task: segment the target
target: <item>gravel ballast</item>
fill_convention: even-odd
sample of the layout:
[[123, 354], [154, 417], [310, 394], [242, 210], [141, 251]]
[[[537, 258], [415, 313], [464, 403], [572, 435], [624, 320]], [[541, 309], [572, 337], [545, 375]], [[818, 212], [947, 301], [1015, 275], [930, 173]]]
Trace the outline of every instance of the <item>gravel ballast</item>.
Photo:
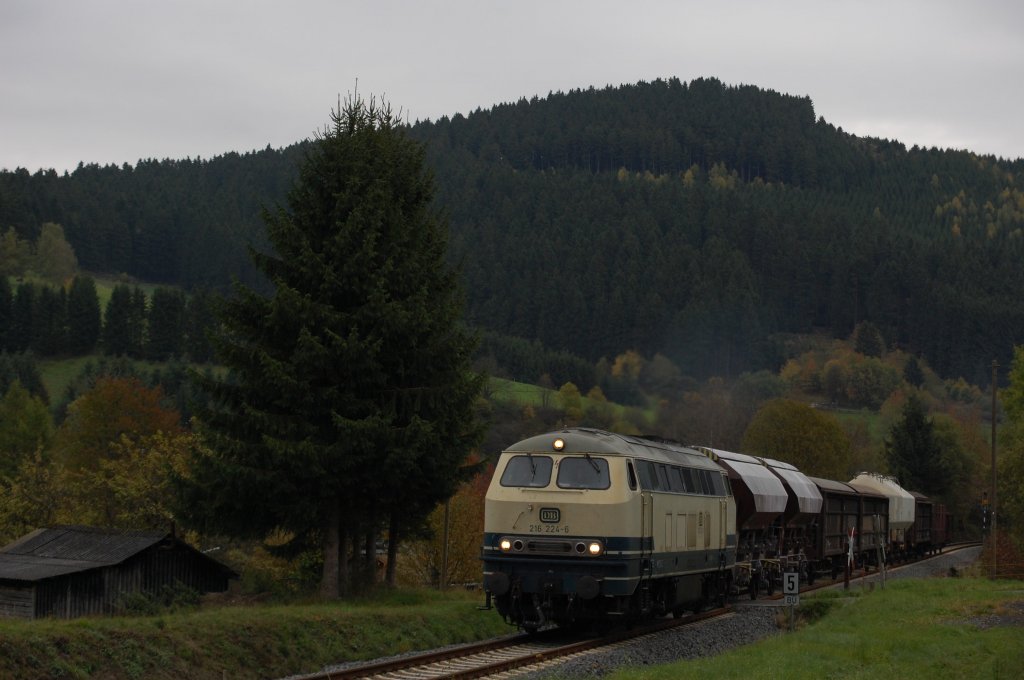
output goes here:
[[[764, 601], [756, 603], [746, 603], [739, 601], [732, 615], [702, 622], [696, 625], [642, 637], [614, 647], [584, 654], [534, 672], [518, 673], [515, 677], [536, 680], [555, 678], [590, 678], [605, 675], [620, 667], [662, 664], [680, 660], [710, 656], [781, 633], [776, 618], [783, 610]], [[950, 576], [952, 570], [961, 571], [975, 562], [981, 550], [980, 546], [943, 554], [925, 561], [888, 570], [886, 580]], [[851, 583], [851, 590], [877, 586], [881, 579], [881, 574], [871, 573], [863, 584], [858, 580]]]

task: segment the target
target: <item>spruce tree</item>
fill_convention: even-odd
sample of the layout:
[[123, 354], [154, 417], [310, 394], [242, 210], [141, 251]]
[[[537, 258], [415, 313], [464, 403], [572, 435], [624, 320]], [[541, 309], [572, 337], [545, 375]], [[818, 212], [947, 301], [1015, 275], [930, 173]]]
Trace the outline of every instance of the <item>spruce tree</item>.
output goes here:
[[164, 361], [181, 355], [183, 350], [185, 307], [185, 297], [180, 291], [164, 288], [158, 288], [153, 291], [148, 318], [148, 342], [146, 346], [146, 354], [151, 360]]
[[348, 547], [380, 526], [389, 526], [392, 550], [403, 530], [420, 522], [435, 505], [455, 492], [466, 457], [479, 435], [473, 408], [482, 383], [468, 369], [475, 340], [461, 324], [462, 305], [455, 272], [446, 264], [447, 225], [434, 204], [434, 179], [425, 169], [423, 147], [410, 139], [387, 105], [351, 97], [311, 145], [285, 206], [264, 214], [273, 253], [250, 252], [256, 265], [274, 286], [269, 297], [239, 284], [220, 310], [222, 325], [213, 339], [215, 353], [231, 371], [227, 377], [193, 376], [212, 399], [197, 415], [210, 452], [194, 457], [190, 480], [183, 484], [184, 513], [200, 526], [240, 536], [258, 536], [277, 528], [293, 531], [299, 542], [321, 546], [324, 557], [321, 593], [328, 598], [348, 590]]
[[68, 293], [67, 304], [68, 351], [75, 355], [83, 355], [92, 353], [99, 339], [101, 328], [101, 314], [98, 296], [94, 280], [89, 276], [79, 275], [73, 279]]
[[119, 284], [114, 287], [106, 306], [102, 334], [104, 350], [107, 355], [121, 356], [129, 354], [130, 346], [131, 290], [126, 284]]
[[942, 495], [947, 491], [949, 480], [942, 444], [936, 434], [934, 422], [928, 415], [925, 406], [917, 394], [911, 394], [903, 406], [901, 419], [894, 424], [884, 442], [885, 453], [890, 470], [896, 475], [902, 487], [928, 495]]
[[13, 319], [13, 292], [11, 288], [6, 275], [0, 274], [0, 351], [4, 351], [9, 349], [8, 340]]

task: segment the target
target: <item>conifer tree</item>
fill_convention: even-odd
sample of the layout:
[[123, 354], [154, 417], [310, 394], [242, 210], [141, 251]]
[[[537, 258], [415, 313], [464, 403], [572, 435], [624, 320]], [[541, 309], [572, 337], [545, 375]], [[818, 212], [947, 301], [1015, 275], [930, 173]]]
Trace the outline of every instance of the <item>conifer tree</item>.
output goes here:
[[947, 489], [949, 482], [943, 448], [936, 434], [934, 422], [928, 416], [925, 405], [916, 394], [911, 394], [904, 405], [901, 419], [893, 425], [884, 443], [886, 456], [891, 470], [897, 477], [901, 485], [908, 489], [929, 495], [942, 495]]
[[181, 292], [166, 288], [158, 288], [153, 291], [148, 318], [148, 341], [145, 352], [149, 358], [158, 361], [164, 361], [182, 354], [185, 311], [185, 298]]
[[8, 339], [13, 319], [13, 294], [6, 275], [0, 274], [0, 351], [4, 351], [8, 349]]
[[130, 346], [130, 322], [131, 290], [126, 284], [118, 284], [112, 291], [106, 306], [102, 334], [105, 354], [119, 356], [128, 354]]
[[206, 363], [212, 359], [213, 353], [209, 338], [209, 332], [217, 323], [216, 316], [214, 312], [215, 300], [214, 296], [206, 290], [200, 289], [192, 292], [186, 303], [184, 326], [184, 349], [190, 360], [197, 363]]
[[94, 280], [89, 276], [79, 275], [73, 279], [68, 294], [67, 302], [68, 350], [74, 355], [83, 355], [92, 353], [99, 339], [101, 328], [101, 312]]
[[391, 550], [395, 549], [402, 530], [420, 522], [437, 503], [453, 494], [465, 471], [463, 464], [478, 435], [473, 406], [482, 384], [468, 369], [475, 341], [460, 324], [462, 309], [455, 273], [446, 264], [447, 225], [435, 206], [433, 177], [425, 170], [423, 146], [411, 140], [388, 106], [351, 97], [311, 145], [285, 207], [264, 213], [272, 253], [250, 253], [274, 288], [269, 298], [240, 284], [221, 310], [222, 327], [213, 339], [217, 358], [231, 370], [227, 378], [193, 375], [213, 400], [197, 415], [210, 452], [194, 457], [190, 479], [183, 481], [183, 511], [199, 526], [241, 536], [257, 536], [276, 528], [293, 532], [300, 541], [321, 546], [325, 558], [320, 593], [329, 598], [348, 591], [348, 545], [380, 525], [389, 525]]

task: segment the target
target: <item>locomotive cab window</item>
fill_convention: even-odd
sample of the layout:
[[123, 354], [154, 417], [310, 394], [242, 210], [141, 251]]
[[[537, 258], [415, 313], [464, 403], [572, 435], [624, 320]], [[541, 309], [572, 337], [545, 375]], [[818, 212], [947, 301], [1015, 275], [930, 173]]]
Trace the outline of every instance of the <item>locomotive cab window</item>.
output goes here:
[[552, 460], [549, 456], [525, 455], [517, 455], [510, 459], [502, 475], [500, 482], [502, 486], [511, 487], [527, 487], [542, 488], [548, 486], [551, 478]]
[[575, 489], [588, 489], [601, 490], [610, 488], [610, 479], [609, 468], [607, 460], [590, 456], [582, 457], [566, 457], [561, 460], [558, 467], [557, 484], [560, 488]]

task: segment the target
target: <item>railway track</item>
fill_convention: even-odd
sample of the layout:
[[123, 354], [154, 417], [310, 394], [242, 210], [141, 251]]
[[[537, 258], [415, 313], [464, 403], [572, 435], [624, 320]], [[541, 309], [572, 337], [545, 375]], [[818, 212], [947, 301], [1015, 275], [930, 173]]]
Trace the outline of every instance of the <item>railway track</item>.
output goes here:
[[566, 641], [564, 634], [530, 636], [524, 635], [455, 647], [437, 652], [432, 652], [296, 677], [290, 680], [351, 680], [357, 678], [367, 678], [395, 680], [424, 680], [430, 678], [449, 678], [462, 679], [486, 677], [542, 665], [555, 660], [613, 645], [670, 629], [695, 624], [704, 620], [729, 614], [731, 607], [724, 607], [674, 619], [664, 619], [645, 625], [599, 637], [583, 639], [576, 638]]
[[[554, 630], [535, 635], [518, 635], [397, 658], [293, 677], [288, 680], [349, 680], [359, 678], [398, 680], [424, 680], [430, 678], [476, 678], [536, 670], [575, 655], [613, 646], [670, 629], [694, 624], [709, 619], [728, 615], [733, 607], [724, 607], [674, 619], [666, 618], [603, 636], [582, 639]], [[822, 578], [813, 585], [801, 585], [801, 593], [842, 586], [845, 580]], [[851, 583], [878, 575], [877, 569], [867, 573], [859, 569], [850, 578]], [[768, 602], [783, 599], [780, 593], [759, 598], [763, 606], [779, 606]], [[930, 559], [926, 558], [888, 567], [888, 571], [895, 572], [905, 566]], [[948, 545], [947, 553], [977, 544]], [[741, 600], [737, 600], [737, 606], [747, 606]], [[757, 601], [748, 603], [756, 606]]]

